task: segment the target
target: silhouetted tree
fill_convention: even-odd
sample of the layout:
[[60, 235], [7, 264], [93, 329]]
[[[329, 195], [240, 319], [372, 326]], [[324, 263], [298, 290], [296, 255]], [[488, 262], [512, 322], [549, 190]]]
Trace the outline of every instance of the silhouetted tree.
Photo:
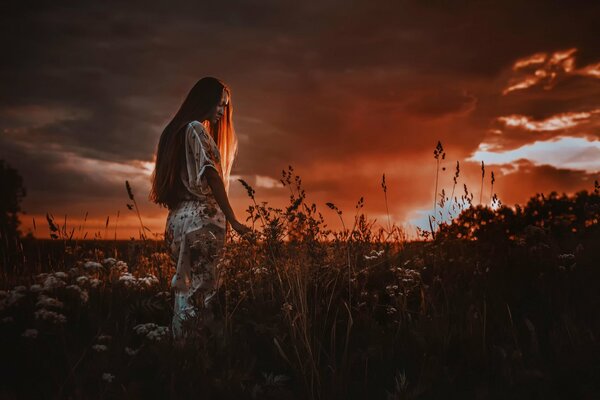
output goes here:
[[6, 164], [4, 160], [0, 160], [0, 253], [2, 253], [2, 260], [5, 264], [10, 261], [11, 255], [16, 249], [16, 240], [20, 235], [18, 228], [19, 224], [18, 213], [21, 211], [20, 206], [21, 201], [26, 194], [22, 179], [17, 170]]

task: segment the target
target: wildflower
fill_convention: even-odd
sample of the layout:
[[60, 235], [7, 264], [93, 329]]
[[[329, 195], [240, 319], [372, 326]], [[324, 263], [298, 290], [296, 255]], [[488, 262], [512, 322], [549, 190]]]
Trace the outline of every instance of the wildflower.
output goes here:
[[572, 261], [575, 259], [575, 255], [573, 254], [560, 254], [558, 257], [559, 260], [564, 261]]
[[14, 287], [13, 291], [20, 293], [28, 291], [26, 290], [28, 289], [24, 286], [21, 285]]
[[153, 275], [149, 274], [142, 278], [138, 279], [138, 283], [146, 285], [146, 287], [151, 287], [154, 285], [159, 283], [158, 279]]
[[282, 307], [281, 309], [286, 312], [291, 312], [293, 310], [293, 306], [290, 304], [286, 302], [282, 305]]
[[38, 330], [34, 329], [26, 329], [22, 334], [21, 336], [25, 338], [36, 339], [38, 335]]
[[116, 377], [112, 374], [108, 373], [103, 373], [102, 376], [102, 380], [103, 380], [109, 383], [112, 383], [115, 378]]
[[49, 291], [58, 288], [63, 287], [67, 284], [64, 281], [52, 275], [50, 275], [45, 278], [43, 285], [43, 290], [45, 291]]
[[103, 352], [108, 350], [108, 347], [105, 345], [100, 344], [96, 344], [92, 346], [92, 349], [97, 352]]
[[158, 326], [157, 328], [149, 332], [145, 337], [153, 341], [160, 341], [166, 338], [170, 333], [169, 327], [165, 326]]
[[38, 297], [38, 300], [36, 304], [37, 307], [46, 307], [63, 308], [64, 304], [59, 300], [42, 294]]
[[117, 270], [119, 273], [123, 273], [127, 272], [129, 268], [128, 267], [127, 263], [123, 261], [117, 261], [115, 265], [114, 264], [113, 269]]
[[144, 324], [139, 324], [134, 327], [134, 331], [139, 335], [146, 335], [151, 331], [157, 328], [158, 326], [157, 324], [153, 323], [146, 323]]
[[76, 283], [81, 286], [82, 286], [88, 283], [89, 282], [89, 278], [86, 276], [80, 276], [76, 278]]
[[35, 319], [46, 321], [51, 323], [62, 324], [66, 322], [66, 316], [62, 314], [42, 308], [34, 313]]
[[253, 273], [256, 275], [266, 274], [268, 271], [268, 269], [264, 267], [256, 267], [252, 269]]
[[63, 280], [67, 279], [67, 274], [65, 272], [59, 271], [57, 272], [55, 272], [54, 275], [55, 277]]
[[389, 306], [388, 306], [386, 310], [387, 314], [389, 315], [393, 314], [397, 312], [397, 309], [395, 307]]
[[127, 355], [132, 356], [136, 355], [139, 351], [139, 349], [135, 350], [129, 347], [125, 347], [125, 349], [124, 350]]
[[118, 261], [114, 258], [105, 258], [102, 262], [103, 265], [110, 267], [114, 266], [117, 262]]
[[38, 284], [34, 284], [30, 286], [29, 290], [34, 293], [38, 293], [42, 291], [43, 289], [44, 288], [40, 285]]
[[135, 286], [137, 284], [137, 280], [131, 273], [127, 272], [121, 275], [118, 280], [124, 284], [127, 287]]
[[381, 250], [379, 251], [372, 249], [369, 255], [365, 255], [364, 258], [368, 260], [374, 259], [378, 258], [382, 256], [384, 252], [384, 250]]
[[69, 274], [70, 275], [75, 276], [79, 274], [79, 269], [75, 267], [71, 267], [73, 268], [70, 268], [68, 272]]
[[88, 261], [84, 263], [84, 268], [88, 270], [95, 270], [102, 269], [103, 267], [100, 263], [93, 261]]
[[170, 332], [169, 327], [163, 326], [159, 326], [154, 323], [146, 323], [144, 324], [140, 324], [134, 327], [135, 332], [139, 335], [144, 335], [148, 339], [154, 341], [160, 341], [167, 337]]
[[92, 278], [91, 280], [90, 278], [90, 286], [93, 288], [97, 288], [100, 284], [101, 283], [100, 279], [96, 278]]

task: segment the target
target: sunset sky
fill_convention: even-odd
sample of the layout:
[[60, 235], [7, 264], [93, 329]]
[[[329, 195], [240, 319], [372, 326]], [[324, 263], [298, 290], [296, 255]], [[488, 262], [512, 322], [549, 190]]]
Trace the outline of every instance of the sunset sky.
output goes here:
[[365, 213], [379, 225], [387, 221], [381, 178], [386, 173], [390, 218], [414, 236], [416, 226], [427, 227], [427, 214], [433, 211], [436, 165], [433, 152], [439, 139], [445, 151], [438, 191], [451, 192], [456, 161], [461, 163], [456, 193], [460, 199], [465, 183], [479, 203], [482, 160], [487, 165], [482, 202], [490, 204], [490, 172], [495, 174], [494, 192], [504, 205], [523, 204], [536, 193], [592, 191], [600, 169], [600, 2], [518, 1], [285, 1], [281, 0], [172, 2], [149, 0], [142, 2], [12, 2], [0, 12], [2, 52], [0, 63], [0, 156], [21, 173], [28, 193], [23, 202], [22, 233], [32, 230], [35, 217], [37, 237], [47, 237], [46, 212], [76, 229], [89, 212], [85, 229], [92, 238], [95, 232], [113, 238], [118, 213], [117, 235], [122, 238], [137, 237], [137, 216], [126, 207], [125, 179], [131, 183], [145, 223], [153, 232], [162, 233], [167, 212], [147, 200], [157, 139], [193, 84], [202, 76], [216, 76], [231, 86], [235, 125], [239, 139], [239, 155], [232, 172], [230, 198], [238, 218], [243, 221], [250, 201], [238, 178], [243, 178], [255, 188], [257, 199], [279, 207], [289, 203], [289, 190], [280, 185], [281, 171], [291, 164], [301, 177], [310, 204], [314, 201], [332, 228], [339, 228], [337, 216], [324, 205], [333, 201], [351, 224], [355, 203], [364, 195]]

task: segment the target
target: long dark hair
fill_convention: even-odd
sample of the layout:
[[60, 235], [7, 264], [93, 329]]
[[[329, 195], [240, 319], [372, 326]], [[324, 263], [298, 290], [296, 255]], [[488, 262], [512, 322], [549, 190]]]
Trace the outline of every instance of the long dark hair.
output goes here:
[[[220, 102], [223, 90], [230, 91], [220, 80], [212, 77], [206, 77], [199, 80], [192, 88], [178, 111], [170, 122], [164, 129], [161, 135], [157, 149], [155, 169], [152, 175], [152, 188], [149, 196], [151, 201], [171, 209], [175, 207], [186, 191], [181, 178], [181, 172], [185, 162], [185, 138], [184, 129], [190, 121], [204, 121], [215, 106]], [[210, 130], [220, 131], [218, 122]], [[229, 135], [235, 139], [235, 134], [231, 125]], [[231, 110], [225, 110], [224, 115], [231, 117]], [[218, 132], [218, 138], [220, 142], [223, 132]], [[236, 146], [237, 151], [237, 140], [235, 140]]]

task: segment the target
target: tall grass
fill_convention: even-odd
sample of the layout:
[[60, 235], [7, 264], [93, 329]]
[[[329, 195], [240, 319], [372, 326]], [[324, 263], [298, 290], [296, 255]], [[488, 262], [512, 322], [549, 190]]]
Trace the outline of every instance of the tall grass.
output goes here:
[[[189, 338], [180, 347], [174, 344], [167, 333], [173, 301], [168, 286], [175, 267], [165, 248], [144, 239], [124, 263], [106, 256], [113, 253], [110, 243], [82, 242], [61, 264], [66, 273], [24, 274], [0, 291], [0, 350], [7, 355], [1, 373], [0, 392], [27, 398], [58, 394], [76, 398], [201, 397], [205, 398], [364, 399], [582, 397], [598, 394], [597, 328], [600, 322], [593, 308], [600, 303], [597, 287], [600, 259], [595, 247], [600, 235], [600, 187], [596, 181], [593, 194], [583, 191], [572, 197], [535, 195], [523, 208], [471, 206], [473, 196], [464, 183], [459, 215], [448, 223], [440, 223], [419, 241], [407, 242], [404, 230], [389, 219], [385, 175], [381, 178], [389, 226], [374, 229], [374, 222], [363, 213], [364, 198], [360, 198], [351, 213], [328, 201], [325, 211], [341, 221], [341, 230], [331, 231], [316, 204], [308, 201], [300, 179], [291, 166], [282, 172], [281, 183], [290, 190], [290, 205], [280, 209], [269, 206], [248, 183], [241, 181], [251, 201], [246, 219], [254, 228], [254, 238], [248, 242], [230, 231], [219, 260], [219, 288], [213, 320], [190, 320], [185, 328]], [[56, 229], [56, 244], [68, 233], [49, 216]], [[454, 196], [460, 169], [458, 162], [450, 202]], [[440, 163], [436, 157], [436, 200]], [[446, 198], [441, 195], [440, 210], [443, 214]], [[438, 157], [445, 158], [440, 142]]]

